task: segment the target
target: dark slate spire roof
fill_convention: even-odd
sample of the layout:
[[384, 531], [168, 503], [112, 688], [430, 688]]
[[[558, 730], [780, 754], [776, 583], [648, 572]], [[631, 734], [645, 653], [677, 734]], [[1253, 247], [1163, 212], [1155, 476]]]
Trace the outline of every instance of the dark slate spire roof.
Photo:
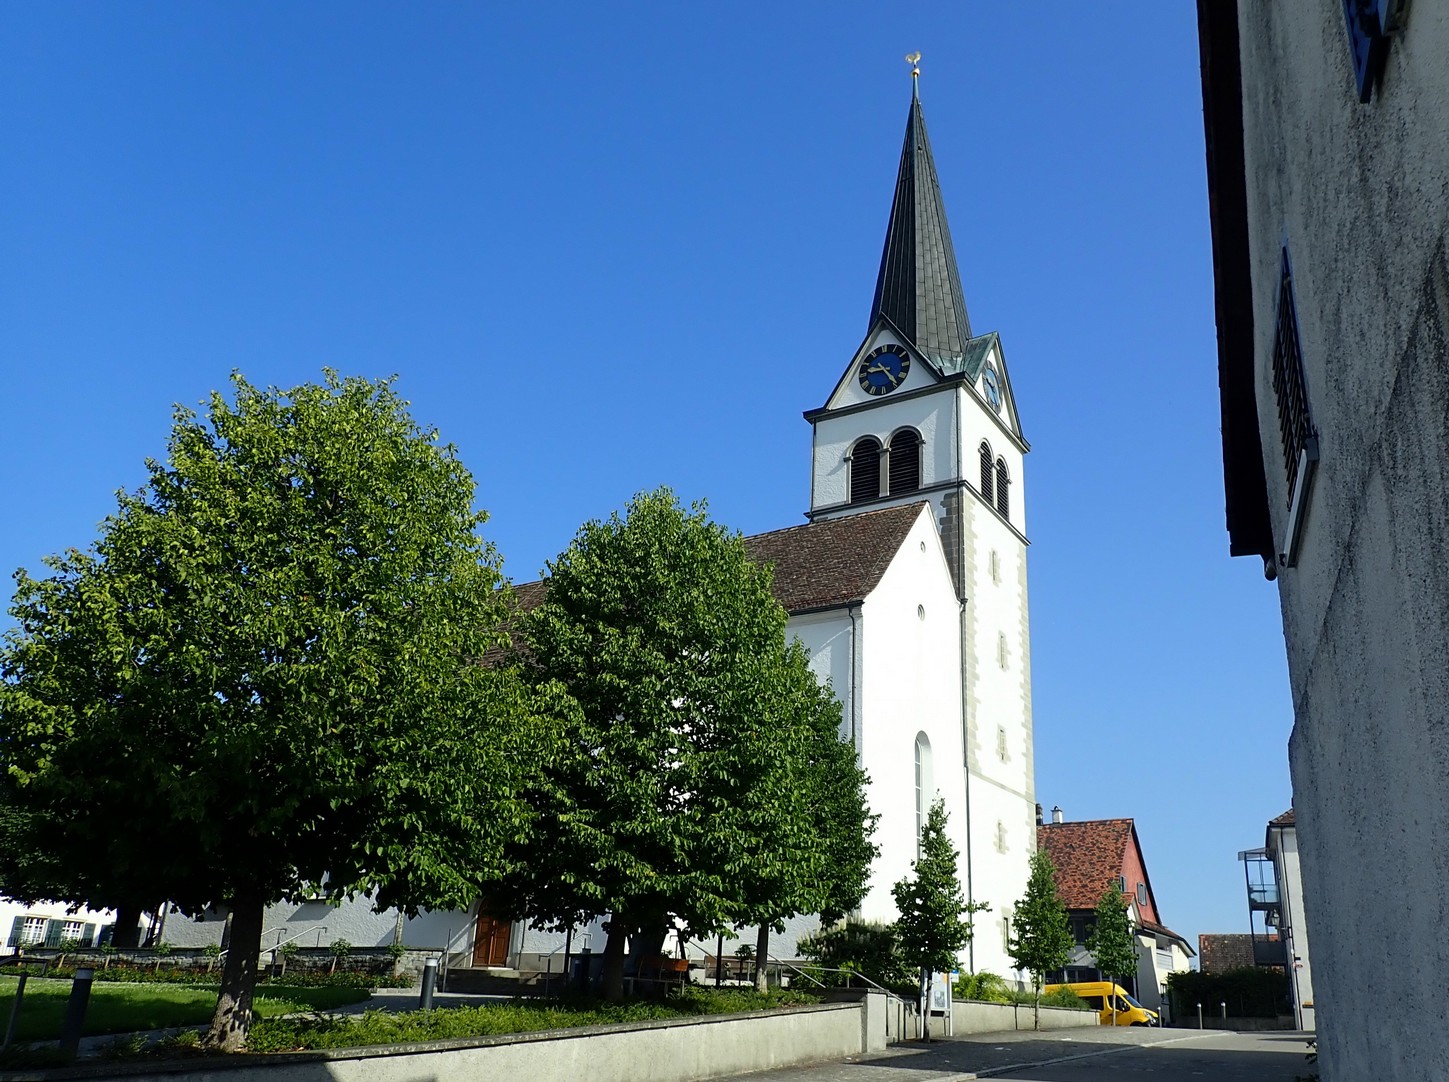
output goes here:
[[883, 315], [924, 355], [947, 373], [961, 371], [971, 331], [945, 211], [919, 98], [913, 92], [896, 187], [871, 315], [872, 324]]

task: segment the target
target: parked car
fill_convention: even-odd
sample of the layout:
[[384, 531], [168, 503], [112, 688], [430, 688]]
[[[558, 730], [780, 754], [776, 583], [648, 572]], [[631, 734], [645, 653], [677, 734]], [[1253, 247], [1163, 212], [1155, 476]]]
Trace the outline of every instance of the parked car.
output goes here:
[[1100, 1025], [1112, 1025], [1114, 1021], [1113, 999], [1115, 999], [1115, 1024], [1119, 1026], [1130, 1026], [1134, 1025], [1155, 1026], [1159, 1024], [1158, 1014], [1142, 1005], [1117, 984], [1101, 981], [1046, 985], [1042, 992], [1047, 993], [1064, 988], [1069, 989], [1099, 1012]]

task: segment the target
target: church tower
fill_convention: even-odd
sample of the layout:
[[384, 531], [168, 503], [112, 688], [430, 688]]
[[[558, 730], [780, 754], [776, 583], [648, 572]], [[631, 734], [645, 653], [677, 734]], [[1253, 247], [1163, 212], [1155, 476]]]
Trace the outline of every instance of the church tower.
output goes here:
[[804, 414], [813, 427], [810, 521], [815, 522], [928, 500], [955, 584], [960, 623], [960, 711], [964, 752], [959, 775], [935, 763], [936, 786], [962, 785], [968, 822], [952, 831], [965, 842], [959, 861], [966, 897], [992, 907], [976, 917], [970, 968], [1012, 974], [1005, 946], [1012, 906], [1023, 894], [1036, 837], [1028, 614], [1024, 474], [1025, 442], [1000, 338], [995, 332], [973, 335], [918, 91], [919, 68], [912, 68], [913, 94], [867, 333], [824, 405]]

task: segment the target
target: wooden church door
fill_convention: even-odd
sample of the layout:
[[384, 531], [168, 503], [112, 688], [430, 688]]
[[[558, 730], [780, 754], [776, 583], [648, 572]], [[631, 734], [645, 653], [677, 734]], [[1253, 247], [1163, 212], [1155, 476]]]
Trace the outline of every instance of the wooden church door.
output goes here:
[[479, 967], [506, 967], [511, 933], [511, 921], [498, 919], [480, 907], [476, 925], [473, 958], [473, 965]]

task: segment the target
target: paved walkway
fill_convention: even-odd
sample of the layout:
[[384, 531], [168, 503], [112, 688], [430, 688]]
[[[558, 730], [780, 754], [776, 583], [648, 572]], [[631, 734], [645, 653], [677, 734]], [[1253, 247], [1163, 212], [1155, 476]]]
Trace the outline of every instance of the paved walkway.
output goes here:
[[1188, 1073], [1201, 1077], [1275, 1080], [1292, 1078], [1304, 1071], [1305, 1036], [1279, 1033], [1241, 1035], [1212, 1031], [1104, 1027], [1100, 1029], [1037, 1033], [1025, 1031], [940, 1039], [928, 1045], [895, 1046], [885, 1052], [845, 1061], [778, 1069], [736, 1076], [741, 1082], [955, 1082], [992, 1077], [1039, 1077], [1035, 1068], [1061, 1068], [1076, 1077], [1092, 1066], [1112, 1074], [1113, 1057], [1126, 1053], [1139, 1053], [1130, 1062], [1119, 1065], [1138, 1075], [1140, 1050], [1181, 1046], [1184, 1052], [1197, 1049], [1239, 1059], [1244, 1051], [1256, 1051], [1261, 1042], [1293, 1042], [1263, 1045], [1273, 1053], [1273, 1070], [1251, 1074], [1203, 1072], [1199, 1056]]

